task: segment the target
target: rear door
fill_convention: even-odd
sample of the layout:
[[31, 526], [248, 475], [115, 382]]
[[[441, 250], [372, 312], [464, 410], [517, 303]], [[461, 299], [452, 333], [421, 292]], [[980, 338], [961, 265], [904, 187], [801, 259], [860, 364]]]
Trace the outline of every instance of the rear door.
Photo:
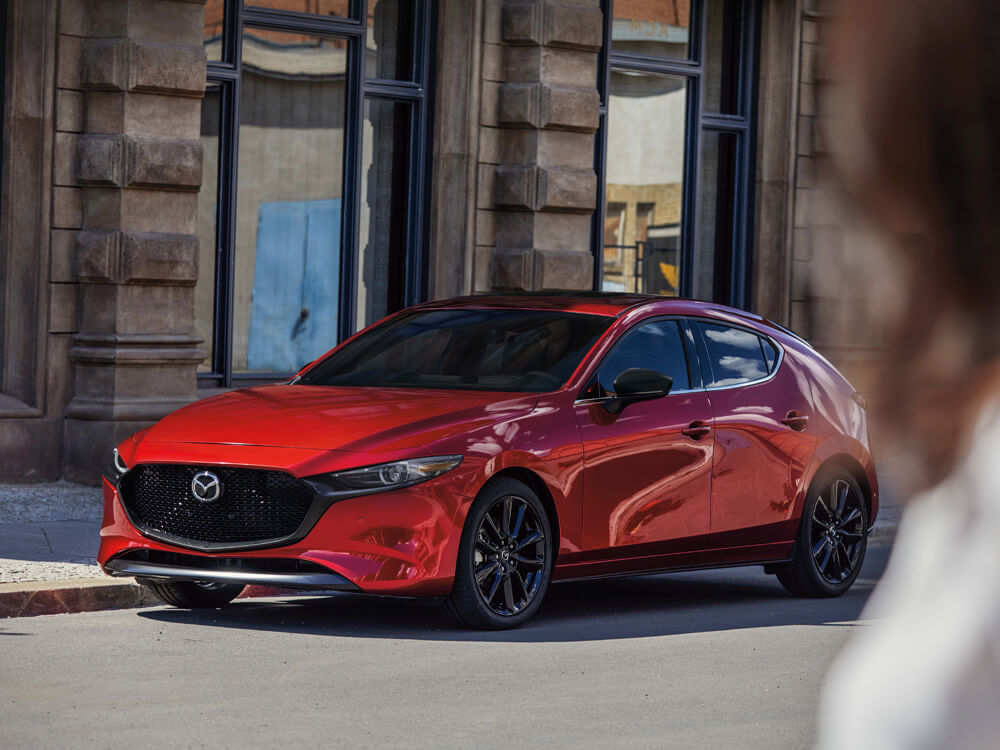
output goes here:
[[[692, 333], [689, 358], [684, 340], [689, 331], [684, 320], [660, 318], [640, 323], [626, 332], [603, 360], [592, 380], [574, 407], [584, 446], [584, 545], [589, 550], [611, 550], [610, 558], [655, 554], [666, 540], [702, 536], [704, 542], [710, 529], [709, 503], [712, 461], [711, 410], [694, 357]], [[673, 378], [673, 387], [667, 396], [654, 400], [630, 404], [618, 415], [610, 414], [602, 404], [613, 392], [614, 378], [628, 368], [651, 369]]]
[[783, 362], [783, 353], [777, 343], [749, 328], [697, 319], [698, 341], [705, 382], [712, 403], [714, 422], [714, 449], [711, 497], [711, 527], [714, 547], [739, 546], [785, 541], [793, 538], [798, 524], [792, 516], [795, 497], [817, 442], [811, 422], [812, 411], [803, 378], [797, 377], [792, 362]]

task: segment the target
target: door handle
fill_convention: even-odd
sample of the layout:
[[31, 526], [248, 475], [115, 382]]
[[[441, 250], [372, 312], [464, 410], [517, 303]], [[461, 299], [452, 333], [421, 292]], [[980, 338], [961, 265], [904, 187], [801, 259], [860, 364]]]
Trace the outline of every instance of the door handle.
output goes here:
[[695, 420], [689, 424], [689, 426], [681, 430], [681, 433], [695, 440], [699, 440], [709, 434], [711, 427], [701, 420]]
[[793, 430], [802, 431], [808, 427], [809, 416], [794, 410], [792, 410], [787, 413], [785, 418], [780, 421]]

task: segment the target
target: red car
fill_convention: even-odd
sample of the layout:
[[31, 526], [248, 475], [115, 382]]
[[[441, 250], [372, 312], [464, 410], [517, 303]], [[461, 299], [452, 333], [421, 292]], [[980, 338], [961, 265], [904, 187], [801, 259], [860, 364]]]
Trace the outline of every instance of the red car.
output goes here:
[[169, 603], [187, 608], [224, 606], [248, 583], [441, 598], [447, 611], [468, 627], [509, 628], [535, 614], [551, 581], [709, 567], [763, 564], [792, 594], [833, 597], [847, 591], [859, 573], [878, 506], [878, 486], [869, 444], [864, 398], [818, 353], [793, 333], [752, 314], [714, 304], [639, 295], [553, 294], [473, 297], [427, 303], [390, 316], [322, 356], [287, 383], [238, 390], [188, 405], [118, 445], [104, 485], [105, 510], [98, 561], [109, 575], [133, 576]]

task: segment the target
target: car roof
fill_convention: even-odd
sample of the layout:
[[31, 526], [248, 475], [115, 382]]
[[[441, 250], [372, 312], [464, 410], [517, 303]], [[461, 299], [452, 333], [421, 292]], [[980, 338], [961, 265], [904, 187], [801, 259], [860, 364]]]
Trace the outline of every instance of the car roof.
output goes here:
[[595, 314], [616, 317], [626, 310], [641, 304], [664, 299], [650, 295], [577, 291], [569, 292], [547, 291], [498, 294], [482, 294], [431, 301], [418, 306], [422, 308], [472, 308], [483, 307], [513, 309], [554, 310]]
[[431, 301], [418, 306], [419, 309], [466, 308], [487, 308], [553, 310], [619, 317], [629, 310], [654, 304], [663, 314], [692, 315], [717, 313], [726, 316], [734, 316], [758, 324], [764, 324], [783, 330], [758, 315], [717, 303], [682, 298], [643, 294], [614, 292], [588, 292], [576, 291], [558, 292], [548, 291], [499, 294], [483, 294]]

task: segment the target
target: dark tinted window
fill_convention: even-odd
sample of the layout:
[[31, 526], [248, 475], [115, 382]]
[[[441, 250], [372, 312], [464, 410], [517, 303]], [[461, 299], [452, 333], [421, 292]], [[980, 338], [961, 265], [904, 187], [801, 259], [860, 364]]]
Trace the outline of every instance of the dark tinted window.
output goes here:
[[604, 393], [613, 392], [613, 381], [623, 371], [632, 368], [638, 368], [654, 370], [673, 379], [672, 391], [690, 389], [690, 383], [679, 323], [674, 320], [660, 320], [638, 325], [627, 332], [601, 364], [598, 376], [599, 386]]
[[301, 377], [300, 383], [309, 385], [460, 389], [529, 392], [551, 391], [561, 387], [613, 319], [602, 316], [545, 311], [448, 309], [416, 312], [383, 324], [347, 343]]
[[720, 386], [733, 385], [762, 378], [768, 374], [769, 370], [762, 348], [760, 337], [746, 330], [716, 324], [700, 323], [708, 353], [713, 375], [709, 386]]

